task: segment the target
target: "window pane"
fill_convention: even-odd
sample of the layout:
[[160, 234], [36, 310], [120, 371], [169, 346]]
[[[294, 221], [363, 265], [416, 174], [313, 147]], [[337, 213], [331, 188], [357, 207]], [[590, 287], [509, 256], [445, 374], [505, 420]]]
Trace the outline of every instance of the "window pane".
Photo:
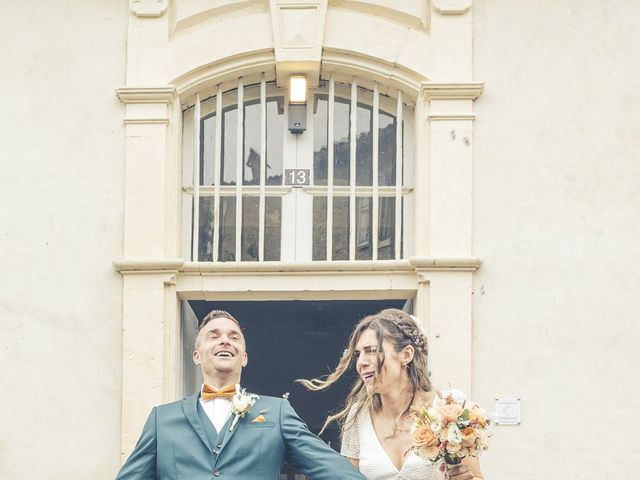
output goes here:
[[349, 197], [335, 197], [333, 200], [333, 208], [332, 257], [333, 260], [349, 260], [349, 209], [350, 201]]
[[200, 185], [214, 185], [214, 166], [215, 144], [216, 118], [215, 113], [201, 120], [200, 139]]
[[265, 227], [264, 258], [265, 261], [279, 261], [281, 258], [281, 231], [282, 209], [282, 197], [265, 197]]
[[349, 100], [336, 97], [334, 105], [334, 185], [342, 186], [349, 185], [350, 173], [350, 124], [349, 120], [350, 112], [350, 105]]
[[199, 202], [199, 227], [198, 252], [197, 261], [213, 261], [213, 242], [214, 220], [214, 197], [200, 197]]
[[386, 197], [382, 198], [379, 198], [379, 212], [378, 235], [378, 259], [381, 260], [394, 259], [395, 253], [395, 198], [391, 197]]
[[373, 126], [372, 121], [372, 108], [367, 105], [358, 103], [356, 124], [357, 130], [356, 163], [356, 185], [372, 185], [372, 130]]
[[284, 97], [273, 97], [267, 99], [266, 112], [267, 145], [266, 170], [266, 185], [282, 185], [283, 181], [283, 150], [284, 128]]
[[241, 261], [259, 261], [259, 197], [251, 196], [243, 196], [242, 202], [241, 257]]
[[396, 179], [396, 118], [384, 112], [380, 111], [379, 118], [379, 164], [378, 181], [380, 186], [388, 186], [395, 185]]
[[356, 260], [372, 260], [372, 239], [371, 235], [372, 215], [372, 197], [356, 197], [356, 252], [355, 256]]
[[327, 185], [328, 157], [328, 151], [327, 147], [328, 137], [328, 95], [314, 95], [314, 102], [313, 128], [314, 136], [314, 185]]
[[248, 185], [258, 185], [260, 181], [260, 162], [261, 156], [260, 141], [260, 131], [261, 125], [260, 116], [261, 108], [259, 99], [248, 102], [244, 102], [244, 127], [243, 131], [244, 143], [243, 157], [244, 161], [243, 174], [243, 184]]
[[327, 222], [327, 198], [315, 196], [313, 199], [313, 207], [312, 256], [312, 260], [326, 260]]
[[235, 261], [235, 213], [236, 201], [235, 197], [220, 197], [220, 216], [219, 261]]
[[221, 185], [236, 185], [237, 146], [236, 142], [237, 136], [237, 107], [233, 106], [223, 109], [222, 126], [222, 139], [221, 180]]

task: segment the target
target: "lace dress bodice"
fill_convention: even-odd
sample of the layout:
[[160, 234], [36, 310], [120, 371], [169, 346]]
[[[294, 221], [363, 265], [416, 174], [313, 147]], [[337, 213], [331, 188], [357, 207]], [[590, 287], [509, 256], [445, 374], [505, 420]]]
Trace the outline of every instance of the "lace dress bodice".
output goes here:
[[355, 420], [351, 422], [357, 406], [353, 406], [349, 414], [346, 425], [350, 427], [343, 432], [341, 455], [359, 460], [359, 471], [369, 480], [441, 480], [445, 478], [444, 473], [439, 470], [440, 464], [432, 464], [413, 454], [407, 456], [404, 463], [399, 471], [390, 459], [380, 443], [374, 429], [368, 409], [364, 407]]

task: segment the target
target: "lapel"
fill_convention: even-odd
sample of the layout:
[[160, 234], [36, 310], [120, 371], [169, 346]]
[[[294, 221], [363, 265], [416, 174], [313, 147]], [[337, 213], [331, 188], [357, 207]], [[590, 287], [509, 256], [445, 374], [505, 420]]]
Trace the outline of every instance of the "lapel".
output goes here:
[[213, 454], [209, 441], [199, 418], [197, 410], [197, 403], [199, 400], [199, 392], [182, 400], [181, 404], [184, 414], [191, 426], [197, 434], [200, 439], [207, 448]]
[[230, 428], [235, 417], [235, 415], [232, 411], [225, 425], [222, 428], [221, 432], [219, 432], [219, 440], [222, 436], [222, 444], [220, 448], [220, 453], [224, 449], [236, 432], [240, 427], [240, 423], [244, 421], [244, 419], [240, 418], [231, 432]]

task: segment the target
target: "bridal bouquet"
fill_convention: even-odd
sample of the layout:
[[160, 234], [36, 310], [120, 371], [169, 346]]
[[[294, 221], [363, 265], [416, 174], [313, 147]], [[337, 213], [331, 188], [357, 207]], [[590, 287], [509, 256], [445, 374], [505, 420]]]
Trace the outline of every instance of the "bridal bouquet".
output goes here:
[[454, 398], [454, 394], [450, 393], [442, 398], [436, 398], [432, 406], [424, 408], [415, 412], [416, 420], [413, 431], [414, 439], [411, 450], [420, 457], [434, 463], [442, 459], [448, 464], [452, 465], [459, 464], [463, 458], [470, 456], [478, 456], [488, 448], [490, 418], [485, 410], [477, 404], [464, 400]]

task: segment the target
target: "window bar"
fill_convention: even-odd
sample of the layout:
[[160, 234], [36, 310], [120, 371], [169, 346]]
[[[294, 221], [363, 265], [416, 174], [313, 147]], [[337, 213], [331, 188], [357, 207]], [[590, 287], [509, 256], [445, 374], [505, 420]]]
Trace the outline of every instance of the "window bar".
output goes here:
[[335, 87], [333, 75], [330, 75], [329, 88], [327, 122], [327, 156], [327, 208], [326, 241], [326, 260], [332, 260], [332, 237], [333, 215], [333, 188], [334, 166], [334, 133], [333, 128], [334, 107]]
[[356, 79], [354, 76], [351, 88], [350, 115], [350, 190], [349, 235], [349, 258], [351, 261], [355, 260], [356, 240], [356, 224], [355, 226], [356, 214], [355, 196], [356, 190], [356, 136], [357, 132], [356, 128], [357, 112], [357, 86]]
[[395, 259], [400, 259], [401, 245], [402, 211], [402, 194], [403, 172], [403, 111], [402, 92], [398, 90], [396, 122], [396, 178], [395, 201]]
[[220, 224], [220, 182], [221, 158], [222, 136], [222, 84], [219, 84], [216, 99], [216, 124], [215, 141], [214, 164], [214, 214], [213, 218], [214, 224], [213, 247], [213, 262], [219, 261], [219, 246]]
[[192, 261], [199, 261], [199, 209], [200, 177], [200, 121], [201, 115], [200, 94], [196, 93], [194, 108], [193, 129], [194, 134], [193, 145], [193, 162], [194, 166], [193, 171], [193, 185], [194, 189], [193, 202], [193, 217], [192, 248]]
[[379, 155], [379, 94], [378, 85], [376, 81], [374, 85], [373, 98], [373, 104], [372, 147], [372, 189], [373, 193], [372, 198], [372, 225], [371, 229], [372, 235], [372, 260], [377, 260], [378, 256], [378, 248], [379, 232], [378, 234], [379, 214], [378, 183]]
[[244, 91], [242, 78], [239, 78], [237, 93], [237, 140], [236, 151], [237, 155], [236, 166], [236, 216], [235, 255], [235, 259], [237, 262], [241, 261], [241, 244], [242, 222], [242, 195], [243, 173], [244, 160], [243, 155], [243, 148], [244, 140], [243, 136], [244, 112]]
[[259, 211], [259, 261], [264, 261], [265, 226], [265, 193], [266, 161], [267, 163], [266, 154], [266, 87], [265, 74], [262, 72], [260, 87], [261, 121], [260, 132], [260, 188]]

